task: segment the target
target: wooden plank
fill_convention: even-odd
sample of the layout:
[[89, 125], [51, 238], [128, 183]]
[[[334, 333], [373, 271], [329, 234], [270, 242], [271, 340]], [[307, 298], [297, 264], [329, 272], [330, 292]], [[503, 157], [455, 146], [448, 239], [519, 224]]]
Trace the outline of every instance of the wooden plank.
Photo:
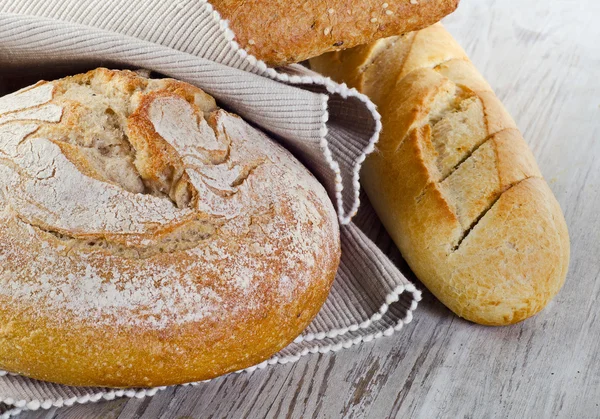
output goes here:
[[[284, 417], [288, 418], [387, 417], [457, 417], [474, 418], [507, 417], [600, 417], [600, 332], [597, 300], [600, 296], [600, 183], [600, 24], [600, 3], [595, 0], [566, 1], [554, 0], [463, 0], [458, 12], [446, 20], [446, 26], [458, 39], [501, 98], [521, 128], [567, 217], [572, 241], [572, 262], [566, 286], [543, 313], [518, 325], [502, 328], [481, 327], [456, 318], [427, 292], [413, 323], [395, 336], [330, 355], [309, 356], [292, 365], [279, 366], [249, 374], [231, 375], [200, 386], [169, 389], [148, 400], [123, 400], [28, 414], [22, 418], [91, 418]], [[382, 231], [379, 243], [389, 249], [389, 239]]]

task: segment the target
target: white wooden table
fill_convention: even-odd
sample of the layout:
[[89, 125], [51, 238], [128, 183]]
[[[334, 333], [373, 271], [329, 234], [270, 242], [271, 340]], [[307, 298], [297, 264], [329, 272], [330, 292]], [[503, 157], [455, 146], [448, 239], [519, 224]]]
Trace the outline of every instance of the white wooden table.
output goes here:
[[[117, 418], [278, 417], [299, 418], [320, 417], [513, 418], [600, 418], [600, 47], [600, 0], [463, 0], [457, 12], [444, 21], [497, 92], [521, 128], [566, 215], [572, 242], [571, 264], [566, 284], [556, 299], [540, 315], [516, 325], [503, 328], [482, 327], [460, 320], [427, 293], [412, 323], [397, 335], [334, 354], [309, 356], [292, 365], [279, 366], [249, 374], [231, 375], [197, 387], [178, 387], [161, 392], [153, 398], [115, 401], [26, 414], [21, 418]], [[399, 257], [383, 230], [379, 242], [394, 257]]]

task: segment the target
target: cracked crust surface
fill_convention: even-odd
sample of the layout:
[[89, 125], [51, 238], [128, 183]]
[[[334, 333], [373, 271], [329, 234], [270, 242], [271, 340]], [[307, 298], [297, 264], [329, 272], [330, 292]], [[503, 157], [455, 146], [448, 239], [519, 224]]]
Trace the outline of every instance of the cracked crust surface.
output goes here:
[[129, 71], [98, 70], [52, 82], [43, 82], [0, 99], [0, 368], [39, 379], [73, 385], [126, 387], [167, 385], [202, 380], [257, 364], [287, 345], [311, 322], [328, 295], [340, 258], [339, 232], [335, 212], [326, 192], [307, 170], [286, 151], [238, 117], [218, 108], [210, 96], [190, 85], [170, 79], [148, 80]]
[[386, 36], [398, 35], [426, 27], [433, 24], [455, 10], [460, 0], [390, 0], [372, 1], [338, 0], [211, 0], [212, 5], [229, 24], [235, 34], [237, 42], [251, 54], [273, 66], [278, 66], [302, 61], [329, 51], [344, 49], [367, 43]]
[[530, 151], [512, 119], [487, 83], [474, 67], [462, 49], [441, 25], [437, 25], [399, 37], [388, 38], [347, 51], [328, 54], [310, 61], [312, 68], [356, 88], [371, 97], [381, 113], [383, 129], [378, 148], [365, 162], [361, 179], [370, 199], [388, 231], [415, 273], [442, 302], [461, 317], [485, 325], [503, 325], [518, 322], [540, 311], [556, 294], [564, 282], [569, 262], [569, 239], [566, 224], [558, 203], [544, 180]]

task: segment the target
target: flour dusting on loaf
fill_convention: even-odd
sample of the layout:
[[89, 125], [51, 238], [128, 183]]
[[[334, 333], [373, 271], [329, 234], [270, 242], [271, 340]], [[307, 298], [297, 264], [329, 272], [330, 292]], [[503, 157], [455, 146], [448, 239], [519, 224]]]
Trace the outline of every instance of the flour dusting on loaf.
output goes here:
[[[263, 342], [276, 350], [299, 333], [313, 317], [326, 296], [339, 261], [339, 234], [334, 209], [323, 187], [290, 154], [240, 118], [217, 107], [213, 99], [195, 87], [169, 79], [149, 80], [132, 73], [99, 69], [89, 73], [38, 85], [0, 99], [0, 303], [22, 313], [22, 319], [0, 311], [0, 320], [9, 325], [27, 321], [67, 334], [84, 326], [103, 335], [117, 337], [128, 331], [172, 333], [194, 326], [194, 333], [203, 333], [207, 342], [248, 322], [249, 333], [278, 336]], [[282, 331], [260, 331], [259, 324], [265, 321], [288, 325]], [[11, 368], [2, 357], [6, 339], [15, 339], [0, 331], [0, 367]]]

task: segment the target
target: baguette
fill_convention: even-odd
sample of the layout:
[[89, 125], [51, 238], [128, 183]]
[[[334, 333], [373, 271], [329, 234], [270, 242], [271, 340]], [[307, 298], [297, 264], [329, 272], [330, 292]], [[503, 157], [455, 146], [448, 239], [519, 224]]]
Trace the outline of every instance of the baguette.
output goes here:
[[378, 215], [414, 272], [437, 298], [458, 315], [474, 322], [487, 325], [505, 325], [520, 321], [540, 311], [557, 294], [565, 279], [569, 261], [569, 238], [563, 214], [515, 123], [463, 50], [440, 23], [429, 28], [400, 37], [388, 38], [347, 51], [332, 53], [311, 60], [312, 68], [341, 82], [345, 82], [371, 97], [381, 113], [383, 129], [377, 151], [366, 160], [362, 173], [363, 185]]
[[236, 36], [236, 41], [250, 53], [274, 66], [298, 62], [334, 50], [351, 47], [369, 42], [386, 36], [397, 35], [426, 27], [438, 21], [443, 17], [455, 10], [460, 0], [382, 0], [378, 2], [367, 2], [354, 0], [310, 1], [254, 0], [241, 2], [237, 0], [211, 0], [211, 3], [224, 19], [229, 20], [230, 26]]

